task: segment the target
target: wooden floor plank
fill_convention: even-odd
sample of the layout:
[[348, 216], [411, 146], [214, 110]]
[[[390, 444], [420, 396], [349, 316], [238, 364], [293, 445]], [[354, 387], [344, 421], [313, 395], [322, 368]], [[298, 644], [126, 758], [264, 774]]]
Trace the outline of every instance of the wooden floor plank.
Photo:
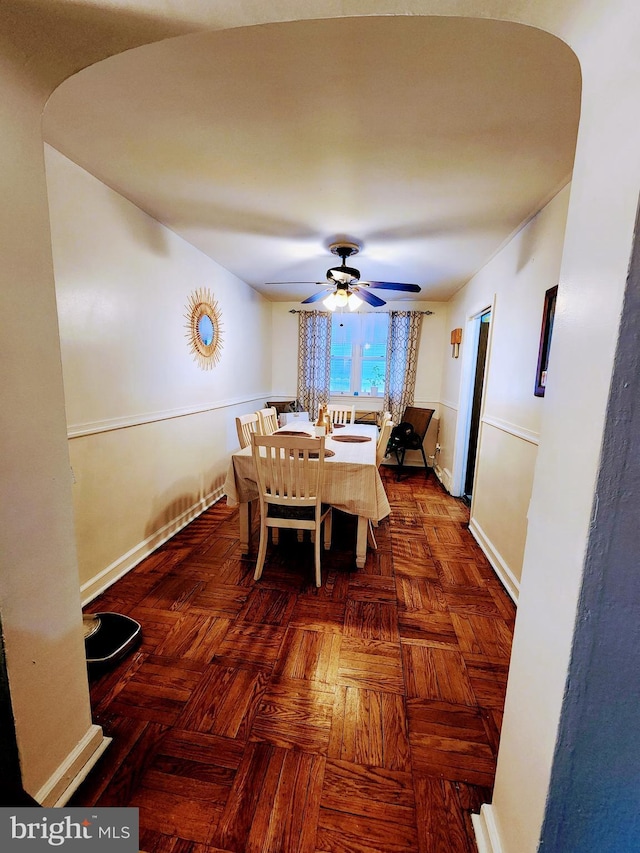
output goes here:
[[315, 588], [312, 545], [286, 530], [271, 548], [261, 581], [253, 581], [255, 557], [240, 554], [238, 511], [221, 500], [88, 605], [87, 612], [112, 610], [133, 615], [144, 628], [140, 646], [110, 670], [93, 674], [90, 685], [93, 715], [114, 742], [69, 805], [128, 805], [140, 808], [140, 850], [154, 853], [475, 853], [471, 815], [491, 798], [516, 608], [468, 531], [468, 509], [419, 468], [397, 479], [393, 467], [382, 466], [381, 472], [393, 512], [375, 528], [377, 550], [369, 550], [364, 568], [355, 569], [355, 518], [335, 512], [332, 548], [322, 554], [323, 587]]

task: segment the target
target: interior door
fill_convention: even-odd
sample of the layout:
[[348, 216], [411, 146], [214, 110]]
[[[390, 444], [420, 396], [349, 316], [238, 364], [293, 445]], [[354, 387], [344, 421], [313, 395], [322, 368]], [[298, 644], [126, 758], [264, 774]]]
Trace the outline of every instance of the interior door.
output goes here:
[[475, 473], [481, 410], [485, 373], [488, 341], [491, 315], [491, 311], [487, 311], [480, 316], [480, 321], [473, 392], [469, 430], [469, 437], [464, 490], [463, 495], [465, 500], [470, 504]]

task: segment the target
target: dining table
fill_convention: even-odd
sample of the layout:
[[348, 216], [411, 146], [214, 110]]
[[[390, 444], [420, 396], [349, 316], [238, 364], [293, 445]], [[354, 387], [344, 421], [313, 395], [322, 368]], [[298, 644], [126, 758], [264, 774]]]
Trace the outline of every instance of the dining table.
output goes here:
[[[390, 506], [376, 462], [376, 449], [378, 429], [375, 425], [361, 424], [346, 424], [340, 427], [335, 424], [332, 432], [325, 436], [325, 459], [322, 489], [322, 501], [336, 509], [357, 517], [356, 534], [356, 567], [364, 568], [371, 524], [378, 522], [390, 514]], [[259, 496], [252, 447], [248, 446], [233, 453], [230, 460], [223, 489], [229, 506], [239, 506], [241, 553], [249, 555], [251, 548], [252, 515], [258, 506]], [[277, 430], [276, 434], [290, 431], [315, 437], [315, 428], [312, 422], [293, 422]]]

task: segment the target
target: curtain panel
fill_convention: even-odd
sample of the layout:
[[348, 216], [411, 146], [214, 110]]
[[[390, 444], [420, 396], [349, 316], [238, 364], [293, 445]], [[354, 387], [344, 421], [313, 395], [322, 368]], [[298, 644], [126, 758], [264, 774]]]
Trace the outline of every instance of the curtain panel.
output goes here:
[[405, 408], [413, 404], [416, 378], [418, 345], [422, 321], [422, 312], [413, 311], [390, 311], [389, 316], [389, 329], [387, 347], [387, 367], [385, 401], [385, 409], [390, 411], [395, 424], [400, 423]]
[[330, 395], [331, 345], [331, 316], [330, 312], [300, 311], [299, 316], [298, 381], [297, 395], [303, 411], [308, 411], [311, 417], [315, 418], [320, 405], [328, 405]]

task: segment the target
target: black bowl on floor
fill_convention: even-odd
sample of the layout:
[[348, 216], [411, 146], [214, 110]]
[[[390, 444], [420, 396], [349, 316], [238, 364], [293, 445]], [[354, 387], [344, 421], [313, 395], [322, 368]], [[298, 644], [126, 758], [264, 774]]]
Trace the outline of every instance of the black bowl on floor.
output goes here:
[[86, 658], [89, 668], [99, 670], [107, 667], [119, 661], [136, 647], [142, 639], [142, 629], [140, 623], [130, 617], [122, 614], [110, 612], [91, 614], [91, 628], [85, 637], [85, 644]]

